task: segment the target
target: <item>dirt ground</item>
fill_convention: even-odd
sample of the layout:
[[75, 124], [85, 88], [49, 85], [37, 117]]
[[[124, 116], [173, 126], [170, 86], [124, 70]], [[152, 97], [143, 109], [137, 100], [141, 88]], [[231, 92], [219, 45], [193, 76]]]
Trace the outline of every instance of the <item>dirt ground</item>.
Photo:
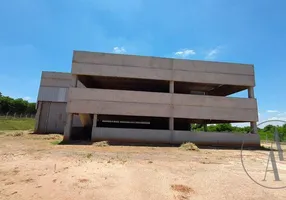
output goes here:
[[[115, 199], [120, 200], [142, 200], [151, 199], [155, 200], [172, 199], [178, 200], [195, 199], [216, 199], [220, 200], [243, 199], [277, 199], [286, 199], [286, 189], [267, 189], [255, 183], [248, 177], [243, 168], [241, 162], [240, 150], [212, 149], [201, 149], [197, 151], [184, 151], [176, 147], [111, 146], [103, 147], [92, 145], [57, 145], [57, 141], [62, 137], [57, 135], [32, 135], [21, 132], [1, 132], [0, 137], [0, 199], [7, 200], [34, 200], [38, 199], [49, 200], [53, 199], [70, 200], [86, 199], [107, 200]], [[269, 151], [243, 151], [243, 159], [247, 171], [258, 183], [276, 187], [286, 185], [286, 162], [278, 162], [280, 181], [274, 181], [273, 172], [268, 172], [266, 181], [262, 181], [265, 172]]]

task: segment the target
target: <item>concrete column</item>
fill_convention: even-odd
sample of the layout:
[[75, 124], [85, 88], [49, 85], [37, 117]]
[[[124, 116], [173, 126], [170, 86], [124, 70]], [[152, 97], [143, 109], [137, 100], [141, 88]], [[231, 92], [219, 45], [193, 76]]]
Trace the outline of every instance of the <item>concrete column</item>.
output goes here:
[[[256, 122], [250, 122], [250, 126], [252, 131], [250, 132], [256, 134], [258, 133], [257, 124]], [[249, 87], [248, 90], [248, 98], [255, 98], [254, 92], [254, 88], [253, 87]]]
[[72, 83], [71, 87], [77, 87], [78, 79], [76, 75], [72, 75]]
[[203, 126], [204, 128], [204, 132], [207, 132], [207, 124], [205, 122]]
[[174, 118], [169, 118], [169, 130], [173, 131], [174, 129]]
[[93, 121], [92, 131], [91, 136], [91, 141], [96, 141], [96, 137], [97, 138], [99, 133], [96, 131], [97, 126], [97, 122], [98, 116], [97, 114], [94, 114]]
[[97, 114], [94, 114], [93, 123], [93, 127], [97, 127]]
[[250, 122], [250, 126], [252, 131], [251, 132], [251, 133], [256, 134], [258, 133], [257, 124], [256, 122]]
[[[65, 127], [64, 132], [64, 139], [62, 140], [66, 141], [70, 140], [71, 130], [72, 132], [73, 117], [73, 113], [67, 113], [67, 118]], [[72, 82], [71, 87], [77, 87], [77, 80], [78, 80], [77, 76], [74, 76], [73, 74], [72, 78]]]
[[170, 93], [174, 93], [174, 81], [170, 81], [169, 87], [169, 91]]
[[171, 111], [169, 121], [169, 130], [173, 131], [174, 129], [174, 125], [173, 110], [173, 101], [174, 85], [174, 81], [170, 81], [169, 87], [169, 91], [172, 95], [171, 104]]
[[249, 87], [248, 90], [248, 98], [255, 98], [254, 93], [254, 88], [253, 87]]
[[68, 113], [65, 127], [64, 132], [64, 139], [62, 140], [66, 141], [70, 140], [70, 137], [72, 129], [73, 119], [73, 115], [72, 113]]

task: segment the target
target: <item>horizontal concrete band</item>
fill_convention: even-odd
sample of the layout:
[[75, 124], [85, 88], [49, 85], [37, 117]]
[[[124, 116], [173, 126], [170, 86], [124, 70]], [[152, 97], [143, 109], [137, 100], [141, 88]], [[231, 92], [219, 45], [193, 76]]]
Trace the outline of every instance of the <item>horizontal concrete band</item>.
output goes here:
[[41, 86], [39, 90], [37, 101], [43, 101], [60, 102], [67, 102], [68, 100], [68, 92], [67, 92], [69, 88], [67, 87], [45, 87]]
[[257, 110], [251, 109], [220, 108], [209, 107], [193, 106], [173, 106], [173, 112], [170, 105], [165, 105], [153, 104], [113, 102], [95, 101], [89, 101], [83, 100], [81, 101], [74, 101], [68, 102], [67, 111], [69, 113], [77, 113], [88, 114], [86, 113], [94, 114], [118, 115], [137, 116], [142, 116], [165, 117], [169, 117], [193, 119], [219, 120], [223, 120], [245, 122], [258, 121], [257, 116]]
[[76, 63], [72, 63], [72, 74], [77, 75], [85, 75], [98, 76], [115, 77], [130, 78], [145, 79], [160, 80], [171, 81], [188, 82], [199, 83], [218, 84], [222, 84], [242, 86], [255, 86], [254, 75], [233, 74], [210, 72], [185, 71], [179, 70], [173, 70], [153, 68], [123, 66], [107, 65], [98, 64]]
[[185, 94], [158, 93], [152, 92], [131, 91], [117, 90], [100, 89], [80, 88], [70, 88], [68, 97], [70, 101], [79, 100], [99, 101], [116, 102], [138, 103], [159, 104], [175, 105], [182, 106], [199, 106], [212, 107], [244, 109], [253, 109], [257, 110], [257, 103], [256, 99], [244, 98], [223, 97]]
[[[68, 113], [82, 113], [116, 115], [139, 116], [170, 117], [196, 119], [219, 120], [226, 120], [246, 122], [254, 121], [258, 120], [256, 103], [255, 99], [243, 99], [220, 97], [213, 97], [194, 95], [181, 95], [177, 96], [174, 93], [173, 104], [171, 104], [170, 95], [172, 94], [167, 94], [153, 93], [122, 91], [115, 91], [109, 90], [105, 91], [86, 89], [70, 88], [70, 95], [67, 110]], [[89, 99], [87, 100], [82, 100], [78, 98]]]
[[258, 134], [243, 134], [235, 133], [213, 132], [200, 132], [180, 131], [158, 130], [129, 129], [107, 128], [93, 127], [92, 132], [92, 140], [94, 141], [107, 140], [135, 142], [163, 143], [180, 144], [186, 142], [192, 142], [196, 144], [213, 145], [241, 145], [243, 140], [245, 146], [260, 146], [260, 139]]
[[[42, 78], [40, 83], [40, 87], [64, 87], [68, 88], [74, 85], [72, 85], [72, 81], [71, 77], [70, 79], [52, 78]], [[85, 86], [79, 81], [77, 81], [77, 87], [81, 88], [85, 88]]]
[[40, 86], [45, 87], [65, 87], [67, 88], [72, 86], [72, 82], [71, 79], [67, 79], [53, 78], [44, 78], [42, 77], [40, 84]]
[[189, 71], [205, 72], [220, 73], [239, 74], [248, 75], [254, 75], [254, 70], [252, 65], [220, 62], [197, 61], [193, 60], [172, 59], [168, 58], [154, 57], [141, 56], [127, 55], [123, 55], [91, 52], [75, 51], [73, 57], [73, 63], [85, 63], [107, 65], [115, 65], [122, 66], [139, 67], [150, 68], [165, 69], [169, 69]]
[[61, 80], [65, 79], [70, 80], [72, 76], [72, 74], [70, 73], [59, 72], [43, 71], [42, 74], [42, 78], [55, 79], [63, 79]]

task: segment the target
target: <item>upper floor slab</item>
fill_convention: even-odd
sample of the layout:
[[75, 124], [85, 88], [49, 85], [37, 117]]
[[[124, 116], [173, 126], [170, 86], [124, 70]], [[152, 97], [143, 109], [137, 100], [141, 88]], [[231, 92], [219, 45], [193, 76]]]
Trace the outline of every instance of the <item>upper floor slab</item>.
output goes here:
[[74, 51], [72, 67], [72, 74], [77, 75], [101, 76], [108, 77], [133, 78], [140, 79], [163, 80], [170, 81], [187, 82], [198, 83], [221, 84], [244, 86], [255, 86], [254, 69], [253, 65], [247, 64], [242, 64], [219, 62], [214, 62], [190, 60], [175, 59], [155, 57], [140, 56], [116, 54], [87, 52], [79, 51]]

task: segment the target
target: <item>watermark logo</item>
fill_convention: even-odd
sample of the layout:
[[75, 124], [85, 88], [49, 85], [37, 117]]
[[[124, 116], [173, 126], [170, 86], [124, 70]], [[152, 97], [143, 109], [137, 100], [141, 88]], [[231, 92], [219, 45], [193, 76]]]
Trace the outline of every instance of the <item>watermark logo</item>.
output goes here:
[[250, 179], [255, 183], [263, 187], [271, 189], [286, 189], [286, 164], [284, 151], [286, 150], [286, 142], [283, 142], [284, 136], [286, 136], [286, 125], [285, 127], [286, 121], [280, 120], [269, 120], [258, 124], [258, 128], [260, 133], [261, 139], [261, 149], [255, 149], [245, 148], [244, 141], [247, 137], [249, 133], [245, 135], [245, 137], [243, 140], [241, 148], [241, 160], [242, 166], [245, 172]]

